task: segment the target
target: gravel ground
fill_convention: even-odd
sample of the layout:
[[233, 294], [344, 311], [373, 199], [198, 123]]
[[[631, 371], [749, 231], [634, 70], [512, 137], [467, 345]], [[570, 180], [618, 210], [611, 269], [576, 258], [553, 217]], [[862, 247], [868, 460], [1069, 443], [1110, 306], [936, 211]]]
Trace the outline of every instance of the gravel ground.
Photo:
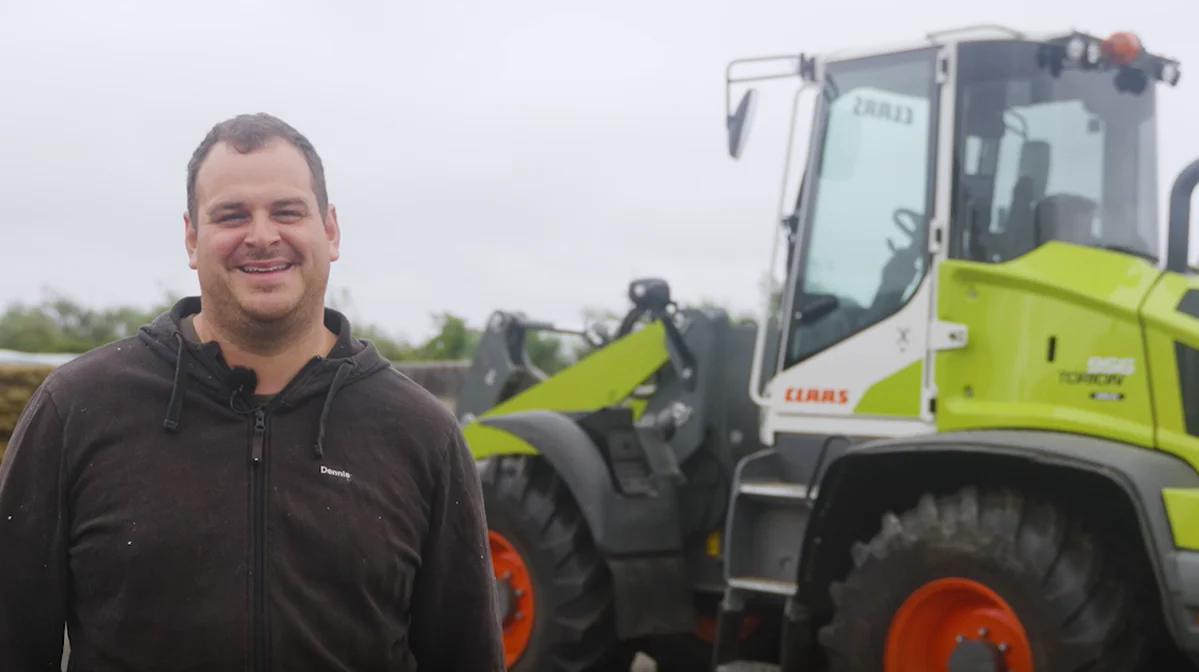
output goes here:
[[[653, 660], [643, 655], [638, 655], [637, 659], [635, 660], [630, 672], [656, 672], [656, 665]], [[69, 644], [64, 635], [64, 655], [62, 663], [62, 668], [63, 672], [67, 671], [67, 666], [69, 658]]]
[[639, 654], [632, 667], [630, 672], [656, 672], [657, 668], [653, 660], [643, 655]]

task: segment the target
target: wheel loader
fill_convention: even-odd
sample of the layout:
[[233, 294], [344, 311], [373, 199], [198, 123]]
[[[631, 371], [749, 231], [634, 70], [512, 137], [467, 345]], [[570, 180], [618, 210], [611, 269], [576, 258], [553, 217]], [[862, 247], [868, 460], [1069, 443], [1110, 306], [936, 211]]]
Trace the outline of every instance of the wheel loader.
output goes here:
[[[755, 324], [740, 324], [722, 310], [678, 307], [664, 279], [639, 279], [628, 287], [632, 309], [613, 334], [588, 328], [589, 354], [549, 377], [532, 365], [521, 343], [530, 331], [556, 328], [513, 312], [497, 312], [488, 324], [457, 408], [484, 486], [507, 664], [512, 671], [628, 670], [634, 652], [645, 651], [665, 670], [884, 672], [1047, 672], [1187, 669], [1199, 659], [1199, 278], [1188, 263], [1191, 192], [1199, 181], [1199, 160], [1175, 177], [1164, 222], [1158, 211], [1156, 95], [1179, 83], [1179, 62], [1149, 52], [1134, 33], [1034, 35], [1002, 26], [973, 26], [930, 34], [912, 44], [835, 53], [744, 59], [730, 64], [725, 90], [756, 80], [792, 78], [811, 111], [802, 171], [785, 171], [773, 269], [780, 281]], [[752, 88], [726, 113], [729, 154], [741, 157], [757, 98]], [[778, 66], [769, 74], [734, 73]]]

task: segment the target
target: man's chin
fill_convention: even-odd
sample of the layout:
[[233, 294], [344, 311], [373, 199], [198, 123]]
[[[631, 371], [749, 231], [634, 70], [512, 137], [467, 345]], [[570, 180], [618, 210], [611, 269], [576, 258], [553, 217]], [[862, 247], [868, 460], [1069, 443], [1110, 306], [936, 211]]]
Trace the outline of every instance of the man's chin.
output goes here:
[[266, 324], [282, 323], [295, 314], [298, 302], [290, 297], [264, 297], [260, 296], [242, 300], [238, 302], [245, 317], [255, 322]]

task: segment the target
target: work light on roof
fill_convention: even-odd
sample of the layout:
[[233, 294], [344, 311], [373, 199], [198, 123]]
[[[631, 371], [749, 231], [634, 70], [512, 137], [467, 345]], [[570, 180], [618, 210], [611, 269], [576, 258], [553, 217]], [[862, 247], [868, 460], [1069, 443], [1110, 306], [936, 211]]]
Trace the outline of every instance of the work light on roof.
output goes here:
[[1083, 37], [1076, 35], [1070, 39], [1066, 46], [1066, 55], [1069, 60], [1074, 61], [1078, 61], [1082, 59], [1086, 51], [1086, 41]]
[[1168, 61], [1162, 61], [1159, 69], [1158, 76], [1161, 81], [1171, 86], [1176, 86], [1180, 78], [1180, 71], [1177, 63]]
[[1117, 65], [1131, 65], [1143, 52], [1143, 48], [1139, 39], [1135, 34], [1128, 32], [1116, 32], [1103, 41], [1101, 45], [1102, 54], [1108, 62]]
[[1171, 86], [1176, 86], [1180, 78], [1179, 63], [1153, 55], [1146, 51], [1139, 37], [1131, 32], [1119, 31], [1102, 40], [1083, 33], [1075, 33], [1066, 41], [1064, 50], [1065, 60], [1087, 69], [1096, 68], [1135, 68]]
[[1076, 34], [1066, 43], [1066, 56], [1068, 60], [1083, 63], [1092, 66], [1096, 65], [1099, 61], [1102, 55], [1102, 48], [1101, 43], [1084, 35]]

